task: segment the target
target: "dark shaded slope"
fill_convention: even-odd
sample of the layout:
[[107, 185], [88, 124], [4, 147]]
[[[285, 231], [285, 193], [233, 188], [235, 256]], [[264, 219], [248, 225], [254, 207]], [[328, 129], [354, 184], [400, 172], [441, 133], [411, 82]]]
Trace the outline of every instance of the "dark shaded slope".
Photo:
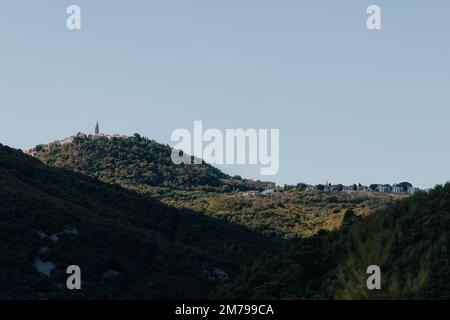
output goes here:
[[[443, 187], [439, 186], [428, 194], [420, 193], [410, 198], [398, 202], [359, 221], [354, 221], [337, 231], [331, 232], [322, 232], [311, 238], [285, 241], [276, 255], [258, 258], [252, 266], [245, 266], [236, 280], [225, 284], [216, 291], [217, 297], [236, 295], [243, 297], [268, 298], [311, 299], [323, 298], [332, 299], [450, 299], [450, 183]], [[381, 269], [382, 290], [369, 291], [366, 284], [368, 276], [366, 272], [367, 266], [378, 265]]]
[[[185, 211], [177, 210], [123, 188], [103, 183], [89, 177], [62, 169], [47, 167], [38, 161], [15, 150], [0, 145], [0, 249], [0, 298], [207, 298], [211, 290], [223, 282], [231, 281], [241, 266], [261, 252], [274, 250], [276, 244], [241, 227]], [[66, 267], [73, 264], [80, 265], [82, 272], [83, 288], [80, 292], [66, 290]], [[53, 263], [55, 268], [48, 275], [38, 272], [35, 263]]]
[[[450, 299], [450, 183], [443, 187], [439, 186], [429, 193], [420, 193], [406, 200], [398, 202], [358, 223], [354, 224], [343, 241], [344, 255], [338, 266], [332, 286], [333, 296], [339, 298], [380, 298], [403, 299]], [[379, 265], [382, 271], [382, 290], [369, 292], [366, 287], [365, 281], [368, 276], [362, 272], [370, 265]]]
[[[38, 161], [19, 152], [2, 146], [0, 150], [0, 249], [0, 298], [199, 298], [279, 298], [283, 299], [326, 298], [360, 299], [375, 298], [403, 298], [450, 299], [449, 241], [450, 235], [450, 184], [428, 193], [421, 193], [394, 204], [359, 221], [350, 221], [342, 229], [332, 232], [322, 232], [310, 238], [284, 241], [262, 237], [239, 226], [183, 210], [176, 210], [144, 196], [70, 171], [48, 167]], [[65, 287], [65, 268], [72, 264], [81, 265], [83, 276], [83, 291], [69, 292]], [[382, 291], [370, 291], [366, 288], [367, 266], [378, 264], [382, 271]], [[52, 262], [56, 265], [49, 277], [37, 271], [34, 265], [38, 257], [43, 262]]]

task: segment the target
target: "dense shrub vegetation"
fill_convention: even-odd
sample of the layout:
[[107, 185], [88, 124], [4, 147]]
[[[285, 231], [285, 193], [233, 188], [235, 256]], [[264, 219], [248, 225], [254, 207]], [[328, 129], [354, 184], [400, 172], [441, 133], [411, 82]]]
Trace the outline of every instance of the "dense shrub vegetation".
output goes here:
[[77, 140], [72, 144], [60, 146], [55, 143], [49, 150], [37, 149], [36, 157], [48, 165], [66, 168], [86, 174], [106, 182], [117, 184], [150, 196], [171, 206], [186, 208], [247, 226], [251, 229], [268, 235], [284, 237], [311, 236], [321, 230], [332, 230], [340, 227], [346, 210], [350, 208], [359, 216], [365, 216], [374, 210], [405, 196], [366, 192], [349, 195], [341, 192], [326, 193], [320, 192], [306, 192], [288, 188], [283, 192], [278, 192], [273, 196], [261, 196], [246, 198], [242, 192], [248, 190], [262, 190], [271, 185], [260, 181], [252, 181], [236, 177], [231, 178], [209, 164], [181, 166], [176, 166], [171, 162], [171, 148], [137, 135], [131, 138], [93, 141]]
[[[105, 141], [62, 147], [40, 155], [46, 163], [87, 173], [94, 178], [61, 168], [50, 167], [20, 152], [0, 145], [0, 288], [0, 298], [201, 298], [296, 299], [337, 298], [341, 299], [394, 298], [450, 298], [449, 238], [450, 234], [450, 185], [442, 186], [428, 193], [422, 192], [402, 200], [366, 193], [348, 195], [319, 192], [285, 191], [269, 197], [245, 198], [236, 187], [227, 192], [221, 189], [220, 179], [230, 179], [212, 167], [197, 167], [192, 170], [207, 170], [206, 176], [219, 183], [217, 190], [213, 182], [191, 188], [189, 183], [203, 181], [199, 171], [192, 175], [188, 168], [180, 169], [188, 181], [182, 189], [170, 186], [177, 183], [177, 172], [168, 173], [170, 165], [163, 165], [155, 172], [167, 174], [168, 184], [158, 178], [142, 185], [138, 180], [148, 170], [135, 175], [126, 166], [139, 167], [131, 156], [122, 156], [131, 160], [101, 160], [109, 154], [90, 156], [90, 148], [96, 153], [97, 143], [108, 149]], [[65, 267], [76, 263], [83, 269], [83, 290], [72, 292], [65, 289]], [[366, 285], [366, 268], [374, 263], [382, 269], [382, 291], [368, 291]], [[38, 272], [34, 266], [37, 258], [44, 262], [53, 262], [55, 267], [48, 276]], [[124, 152], [134, 146], [113, 140], [114, 149], [120, 145]], [[153, 162], [163, 163], [156, 159], [142, 163], [143, 168], [153, 168]], [[154, 143], [137, 139], [133, 144]], [[132, 157], [143, 158], [140, 151]], [[80, 159], [74, 152], [79, 148]]]
[[[421, 193], [391, 205], [362, 219], [352, 219], [340, 229], [332, 232], [320, 232], [311, 238], [286, 240], [275, 255], [260, 257], [250, 266], [245, 266], [234, 281], [226, 283], [215, 291], [217, 297], [234, 297], [236, 294], [241, 297], [263, 298], [308, 299], [324, 298], [329, 299], [450, 299], [450, 183], [443, 187], [438, 187], [428, 194]], [[367, 276], [366, 271], [369, 265], [379, 265], [382, 272], [382, 290], [368, 291], [366, 284]]]
[[[97, 298], [207, 298], [211, 289], [224, 281], [223, 273], [230, 278], [240, 269], [240, 264], [255, 257], [256, 253], [271, 250], [277, 242], [249, 231], [243, 227], [203, 216], [188, 210], [170, 208], [153, 199], [114, 185], [105, 184], [93, 178], [63, 169], [47, 167], [40, 162], [15, 150], [0, 145], [0, 249], [0, 298], [58, 298], [62, 297]], [[66, 267], [73, 264], [80, 265], [83, 277], [83, 291], [66, 290]], [[37, 258], [55, 265], [49, 276], [38, 272], [34, 266]], [[118, 275], [105, 277], [111, 271]]]
[[172, 163], [171, 156], [172, 149], [168, 146], [160, 144], [148, 139], [136, 135], [129, 138], [116, 138], [109, 140], [88, 141], [77, 139], [73, 143], [64, 145], [53, 144], [49, 150], [40, 148], [36, 148], [38, 158], [45, 163], [52, 166], [69, 168], [76, 171], [93, 176], [103, 181], [124, 184], [132, 184], [143, 187], [149, 186], [160, 186], [181, 189], [194, 189], [199, 186], [221, 187], [221, 179], [230, 178], [217, 169], [207, 164], [197, 165], [176, 165]]
[[158, 198], [171, 206], [187, 208], [244, 225], [251, 229], [269, 236], [275, 236], [287, 238], [312, 236], [322, 230], [330, 231], [341, 227], [346, 212], [351, 209], [357, 217], [363, 217], [372, 213], [375, 209], [384, 207], [396, 200], [403, 198], [406, 196], [367, 192], [349, 194], [336, 192], [328, 193], [313, 191], [309, 192], [290, 190], [281, 190], [270, 196], [259, 196], [248, 198], [241, 193], [187, 192], [174, 191], [169, 193], [158, 194]]

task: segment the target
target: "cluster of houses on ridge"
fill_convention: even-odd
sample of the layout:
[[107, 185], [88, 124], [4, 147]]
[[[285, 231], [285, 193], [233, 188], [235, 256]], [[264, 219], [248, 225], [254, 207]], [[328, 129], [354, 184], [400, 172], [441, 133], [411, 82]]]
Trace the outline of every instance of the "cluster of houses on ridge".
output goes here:
[[350, 186], [346, 186], [341, 184], [333, 185], [327, 182], [326, 184], [313, 185], [299, 184], [296, 186], [289, 186], [267, 189], [263, 191], [259, 191], [253, 190], [242, 193], [244, 197], [248, 198], [260, 196], [270, 196], [274, 194], [278, 191], [282, 191], [291, 189], [307, 191], [337, 192], [352, 193], [367, 191], [368, 192], [390, 193], [397, 194], [408, 194], [412, 195], [422, 190], [407, 182], [392, 185], [386, 184], [374, 184], [367, 186], [360, 184], [355, 184]]
[[374, 184], [367, 186], [359, 184], [355, 184], [350, 186], [346, 186], [341, 184], [333, 185], [327, 182], [325, 185], [309, 186], [306, 187], [306, 190], [321, 190], [327, 192], [335, 191], [342, 192], [351, 193], [363, 191], [367, 191], [383, 193], [409, 194], [413, 195], [414, 194], [421, 190], [420, 189], [407, 182], [403, 182], [398, 184], [391, 185], [387, 184]]

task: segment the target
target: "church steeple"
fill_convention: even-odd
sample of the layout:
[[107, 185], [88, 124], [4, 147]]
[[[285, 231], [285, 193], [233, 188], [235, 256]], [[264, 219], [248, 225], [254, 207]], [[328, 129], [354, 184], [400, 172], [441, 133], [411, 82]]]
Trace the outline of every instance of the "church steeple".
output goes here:
[[95, 128], [95, 134], [99, 134], [99, 126], [98, 121]]

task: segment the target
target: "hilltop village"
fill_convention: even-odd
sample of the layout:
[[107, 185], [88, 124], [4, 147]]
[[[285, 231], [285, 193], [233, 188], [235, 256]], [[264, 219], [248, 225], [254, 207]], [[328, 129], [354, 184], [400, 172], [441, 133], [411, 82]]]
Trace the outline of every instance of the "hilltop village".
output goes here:
[[76, 140], [95, 141], [105, 139], [110, 140], [116, 138], [130, 138], [131, 136], [115, 134], [113, 135], [100, 133], [100, 130], [98, 122], [95, 127], [94, 133], [84, 133], [80, 132], [70, 137], [66, 138], [62, 140], [56, 140], [47, 144], [41, 144], [34, 148], [29, 150], [26, 150], [25, 153], [34, 157], [38, 151], [46, 150], [50, 150], [51, 147], [57, 145], [64, 145], [72, 143]]
[[399, 194], [403, 193], [412, 195], [416, 193], [421, 190], [419, 188], [415, 187], [409, 182], [403, 182], [391, 185], [387, 184], [372, 184], [369, 186], [358, 184], [354, 184], [350, 186], [346, 186], [341, 184], [333, 185], [330, 183], [324, 184], [326, 185], [308, 186], [305, 188], [308, 190], [321, 190], [327, 192], [335, 191], [342, 192], [350, 193], [363, 191], [367, 191], [385, 193], [394, 193]]

